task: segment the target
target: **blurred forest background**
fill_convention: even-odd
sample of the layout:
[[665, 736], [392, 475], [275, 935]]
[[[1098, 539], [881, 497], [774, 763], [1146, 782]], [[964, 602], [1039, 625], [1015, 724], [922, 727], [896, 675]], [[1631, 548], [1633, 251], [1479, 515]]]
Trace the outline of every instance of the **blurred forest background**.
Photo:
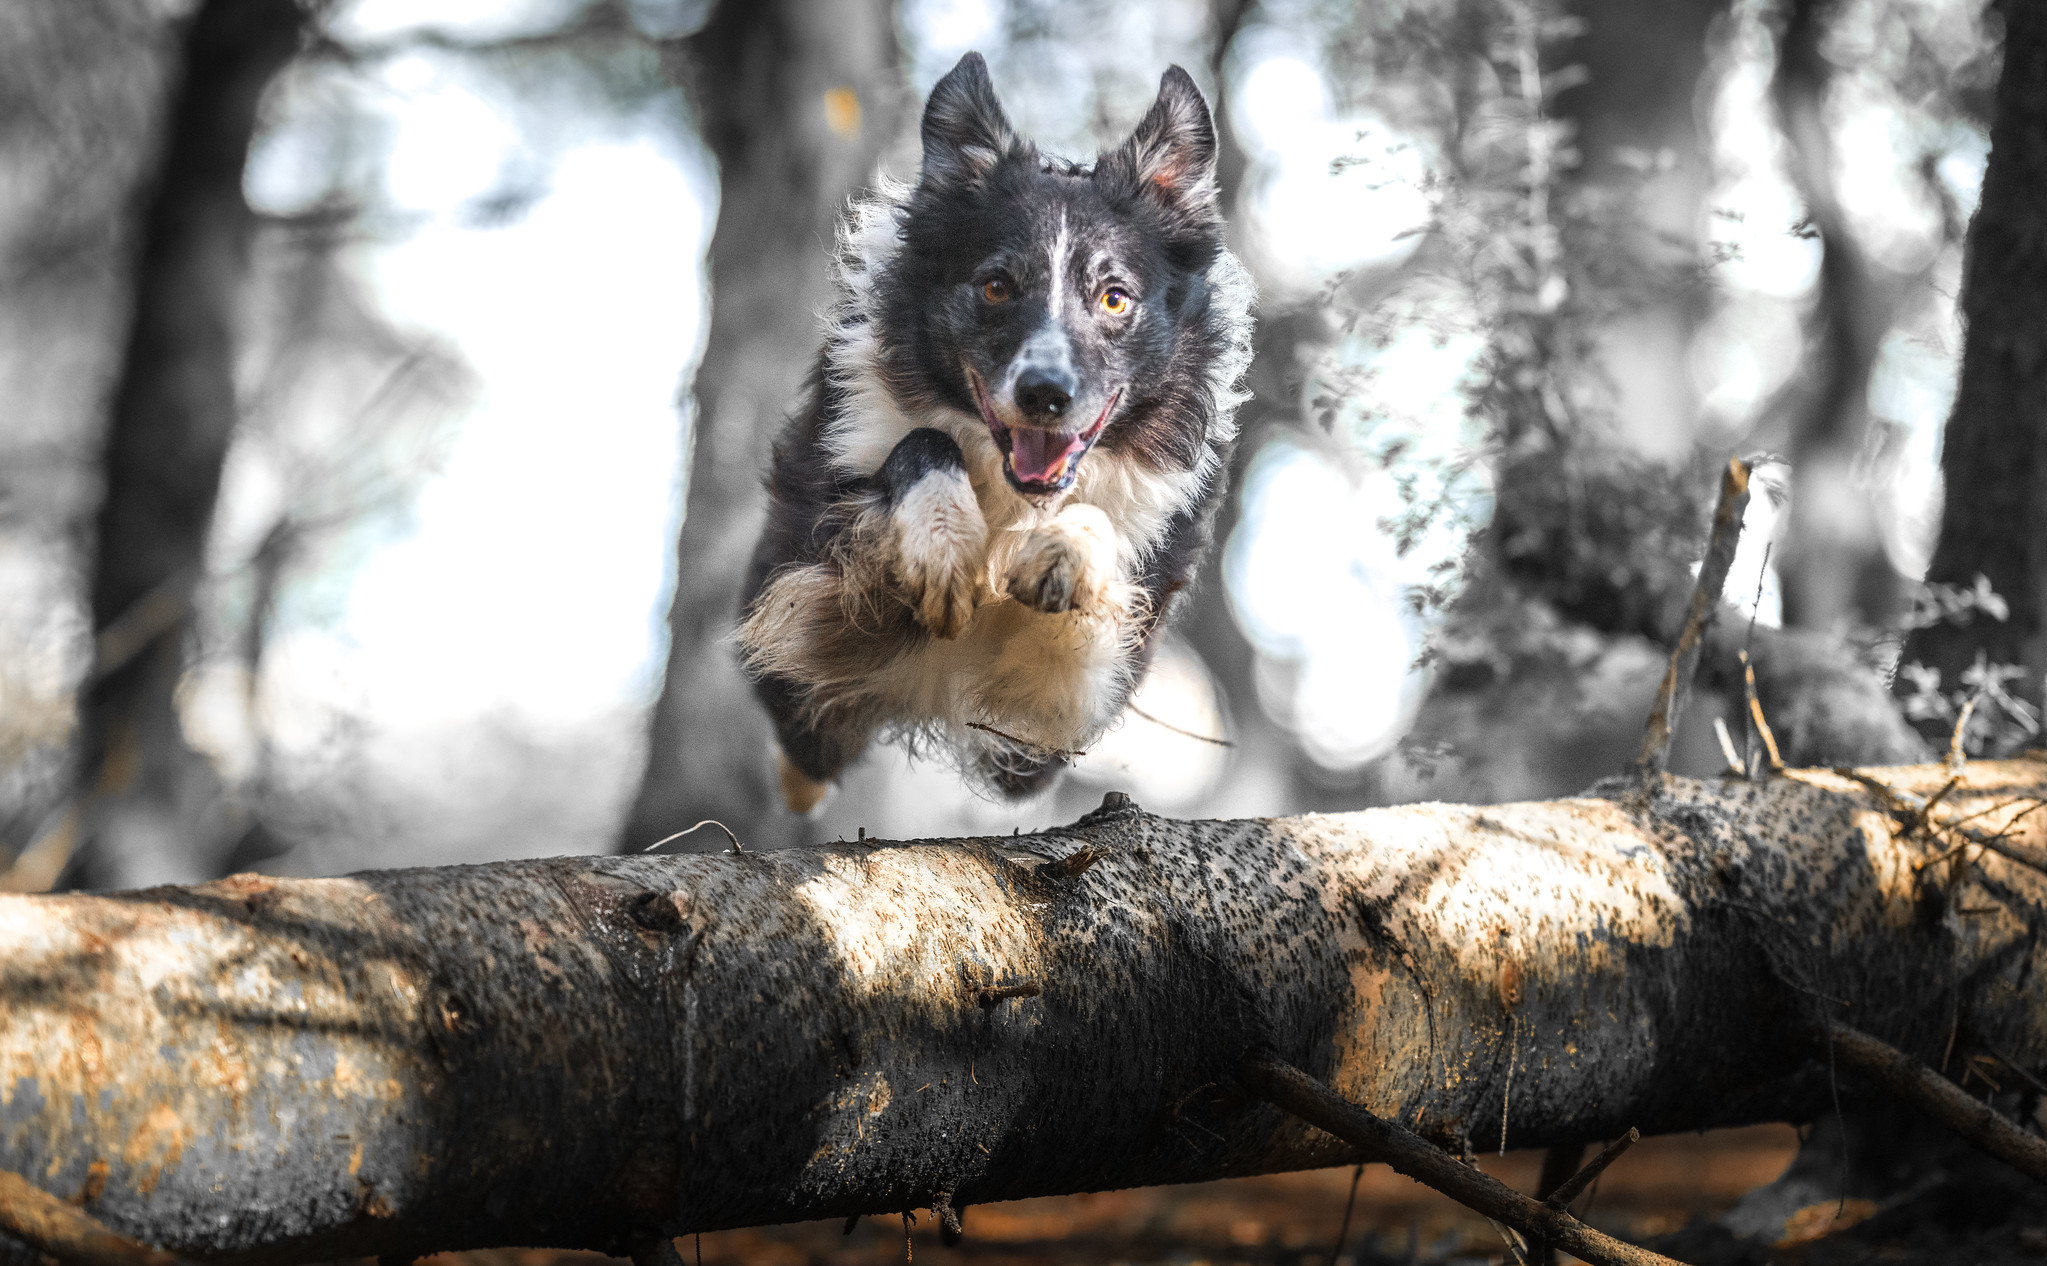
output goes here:
[[[2047, 19], [2009, 8], [2025, 71], [2003, 76], [2005, 15], [1978, 0], [316, 0], [15, 0], [0, 9], [0, 886], [25, 891], [189, 881], [243, 868], [292, 874], [646, 847], [724, 848], [722, 833], [672, 834], [716, 817], [751, 848], [838, 838], [1005, 832], [1071, 820], [1112, 787], [1170, 815], [1229, 816], [1571, 794], [1630, 760], [1691, 587], [1719, 467], [1745, 454], [1760, 484], [1673, 767], [1702, 775], [1762, 758], [1743, 695], [1743, 660], [1792, 763], [1910, 761], [1948, 747], [2001, 755], [2038, 742], [2047, 621], [2046, 333]], [[1169, 63], [1187, 67], [1218, 107], [1231, 238], [1261, 286], [1259, 342], [1218, 547], [1133, 709], [1054, 792], [1022, 808], [980, 801], [944, 768], [874, 751], [812, 821], [773, 809], [769, 739], [727, 641], [769, 441], [815, 356], [834, 214], [877, 170], [913, 175], [921, 95], [969, 48], [984, 52], [1013, 121], [1049, 151], [1083, 158], [1127, 133]], [[1344, 1182], [1325, 1173], [1169, 1202], [1141, 1193], [1009, 1215], [1018, 1243], [1093, 1235], [1098, 1256], [1209, 1238], [1252, 1260], [1319, 1261]], [[1789, 1163], [1795, 1140], [1784, 1126], [1626, 1180], [1657, 1189], [1643, 1234], [1727, 1204]], [[818, 1260], [823, 1246], [747, 1233], [713, 1258]], [[900, 1241], [867, 1227], [846, 1260], [888, 1259]], [[2013, 173], [1984, 184], [1999, 118]], [[1436, 1238], [1454, 1215], [1439, 1208], [1406, 1224]]]
[[[251, 865], [288, 874], [642, 846], [712, 816], [750, 843], [996, 831], [1068, 820], [1110, 787], [1176, 815], [1272, 814], [1422, 798], [1501, 799], [1571, 793], [1629, 756], [1687, 590], [1719, 464], [1734, 451], [1762, 461], [1744, 545], [1706, 680], [1741, 735], [1735, 650], [1753, 647], [1764, 701], [1799, 759], [1906, 759], [1922, 749], [1887, 697], [1936, 735], [1961, 698], [1978, 695], [1972, 751], [2025, 743], [2041, 687], [2034, 577], [1977, 579], [1977, 560], [1923, 587], [1942, 511], [1941, 429], [1956, 391], [1963, 238], [1984, 173], [2002, 25], [1978, 0], [1408, 0], [1154, 0], [406, 0], [20, 0], [0, 14], [0, 849], [13, 888], [185, 881]], [[1261, 285], [1260, 346], [1220, 546], [1134, 710], [1052, 795], [1021, 810], [979, 801], [942, 768], [874, 752], [813, 823], [771, 812], [767, 734], [726, 644], [768, 441], [814, 355], [834, 210], [879, 169], [914, 174], [920, 96], [968, 48], [984, 51], [1011, 116], [1049, 151], [1084, 157], [1125, 134], [1170, 62], [1188, 67], [1219, 107], [1232, 238]], [[1980, 663], [1900, 641], [1915, 629], [2010, 618], [2011, 645]], [[1680, 738], [1678, 769], [1707, 773], [1723, 763], [1704, 707]]]

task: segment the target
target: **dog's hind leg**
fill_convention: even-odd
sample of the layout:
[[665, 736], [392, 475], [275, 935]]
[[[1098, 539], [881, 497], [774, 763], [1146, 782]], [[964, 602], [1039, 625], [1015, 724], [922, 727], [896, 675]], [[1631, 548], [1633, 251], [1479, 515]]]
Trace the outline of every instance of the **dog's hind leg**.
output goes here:
[[916, 428], [898, 442], [877, 472], [888, 529], [888, 573], [920, 625], [939, 638], [954, 638], [964, 630], [986, 590], [987, 526], [969, 479], [962, 449], [950, 436], [933, 428]]
[[870, 735], [865, 730], [850, 726], [822, 724], [804, 714], [792, 683], [777, 676], [765, 676], [755, 681], [755, 691], [774, 721], [778, 746], [776, 757], [778, 780], [786, 808], [793, 813], [806, 814], [820, 803], [843, 769], [860, 755]]

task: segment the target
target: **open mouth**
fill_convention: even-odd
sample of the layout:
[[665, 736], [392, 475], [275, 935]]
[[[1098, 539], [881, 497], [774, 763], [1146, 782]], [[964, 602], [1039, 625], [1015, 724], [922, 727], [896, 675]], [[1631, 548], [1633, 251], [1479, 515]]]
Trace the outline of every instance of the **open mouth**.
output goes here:
[[1077, 476], [1080, 461], [1098, 439], [1122, 392], [1113, 392], [1092, 424], [1080, 432], [1054, 431], [1028, 426], [1008, 427], [998, 420], [979, 376], [969, 371], [969, 382], [984, 421], [1005, 456], [1005, 474], [1014, 487], [1028, 496], [1040, 496], [1069, 489]]

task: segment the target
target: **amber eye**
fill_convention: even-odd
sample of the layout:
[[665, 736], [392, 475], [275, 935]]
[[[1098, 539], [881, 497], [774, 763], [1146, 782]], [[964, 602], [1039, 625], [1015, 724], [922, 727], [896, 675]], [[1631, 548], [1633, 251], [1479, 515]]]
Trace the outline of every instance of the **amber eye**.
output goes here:
[[1123, 289], [1112, 287], [1104, 291], [1100, 299], [1100, 303], [1104, 311], [1113, 316], [1122, 316], [1132, 308], [1133, 300]]
[[989, 279], [982, 284], [981, 291], [984, 300], [990, 304], [999, 304], [1007, 302], [1012, 296], [1010, 283], [1005, 279], [997, 277]]

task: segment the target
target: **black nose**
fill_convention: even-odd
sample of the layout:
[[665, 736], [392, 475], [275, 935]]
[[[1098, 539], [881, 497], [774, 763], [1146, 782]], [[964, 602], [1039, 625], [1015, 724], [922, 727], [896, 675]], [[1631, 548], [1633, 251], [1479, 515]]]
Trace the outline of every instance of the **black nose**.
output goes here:
[[1036, 423], [1049, 422], [1062, 416], [1070, 404], [1076, 384], [1071, 374], [1059, 369], [1032, 366], [1023, 370], [1017, 379], [1014, 392], [1017, 405], [1026, 418]]

